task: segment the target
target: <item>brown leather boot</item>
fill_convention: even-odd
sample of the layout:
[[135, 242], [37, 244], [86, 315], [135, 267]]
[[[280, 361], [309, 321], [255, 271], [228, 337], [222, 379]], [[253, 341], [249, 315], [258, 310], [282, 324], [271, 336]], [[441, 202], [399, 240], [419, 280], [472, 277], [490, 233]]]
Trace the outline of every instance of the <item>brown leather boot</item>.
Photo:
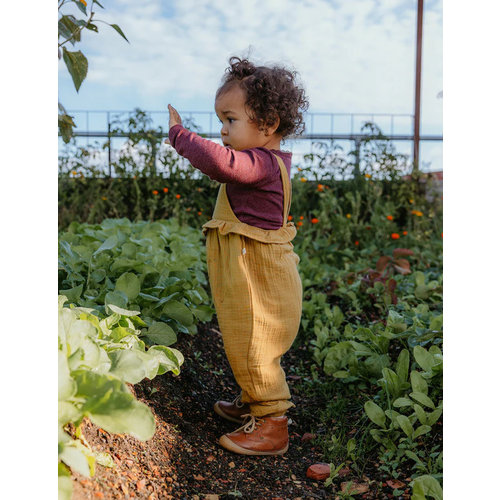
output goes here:
[[217, 401], [214, 406], [214, 411], [219, 415], [224, 418], [233, 422], [241, 423], [245, 420], [241, 415], [249, 414], [250, 408], [248, 404], [241, 402], [241, 395], [239, 395], [231, 403], [223, 401]]
[[245, 424], [233, 432], [223, 435], [219, 440], [219, 444], [225, 448], [235, 453], [247, 455], [283, 455], [288, 449], [289, 444], [288, 439], [288, 419], [286, 416], [272, 417], [258, 417], [248, 414], [244, 415], [247, 420]]

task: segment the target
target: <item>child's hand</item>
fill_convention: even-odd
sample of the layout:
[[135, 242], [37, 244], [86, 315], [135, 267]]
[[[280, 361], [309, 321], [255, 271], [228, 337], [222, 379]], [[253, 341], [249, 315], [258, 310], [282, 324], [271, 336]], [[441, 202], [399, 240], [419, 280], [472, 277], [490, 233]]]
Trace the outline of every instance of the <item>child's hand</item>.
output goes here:
[[[169, 129], [175, 125], [178, 124], [182, 125], [182, 121], [180, 116], [176, 109], [169, 104], [168, 103], [169, 117]], [[168, 138], [164, 141], [166, 144], [170, 144], [170, 142]]]
[[173, 127], [174, 125], [178, 124], [182, 125], [182, 121], [180, 116], [176, 109], [169, 104], [168, 103], [169, 117], [169, 128]]

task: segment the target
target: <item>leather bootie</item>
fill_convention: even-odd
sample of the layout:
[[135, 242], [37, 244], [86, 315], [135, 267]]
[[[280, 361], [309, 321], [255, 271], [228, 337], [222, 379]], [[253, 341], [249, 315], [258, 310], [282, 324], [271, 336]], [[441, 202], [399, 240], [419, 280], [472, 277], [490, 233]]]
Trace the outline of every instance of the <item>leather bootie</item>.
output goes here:
[[256, 417], [249, 414], [245, 414], [245, 424], [233, 432], [223, 435], [219, 440], [219, 444], [228, 450], [238, 454], [251, 455], [283, 455], [288, 449], [289, 444], [288, 437], [288, 419], [286, 416], [272, 417]]
[[245, 420], [241, 415], [249, 414], [250, 410], [249, 404], [241, 402], [241, 394], [232, 401], [234, 402], [217, 401], [214, 406], [214, 410], [217, 414], [226, 419], [233, 422], [241, 423]]

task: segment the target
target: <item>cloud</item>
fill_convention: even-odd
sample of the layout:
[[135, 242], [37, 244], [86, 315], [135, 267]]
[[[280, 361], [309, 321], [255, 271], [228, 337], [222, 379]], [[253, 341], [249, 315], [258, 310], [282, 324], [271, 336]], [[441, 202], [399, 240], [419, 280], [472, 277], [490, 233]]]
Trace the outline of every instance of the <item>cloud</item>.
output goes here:
[[[247, 54], [249, 47], [251, 57], [260, 63], [281, 62], [298, 70], [308, 93], [311, 111], [413, 113], [416, 21], [416, 1], [382, 0], [331, 1], [325, 0], [275, 0], [266, 3], [255, 0], [211, 0], [172, 0], [167, 18], [163, 1], [115, 0], [106, 4], [107, 8], [98, 17], [121, 27], [130, 41], [130, 46], [110, 28], [102, 24], [98, 35], [86, 34], [81, 48], [89, 57], [91, 66], [87, 81], [123, 90], [130, 88], [150, 99], [176, 94], [182, 99], [208, 102], [207, 110], [211, 109], [214, 93], [226, 68], [229, 56]], [[441, 100], [435, 99], [442, 86], [442, 8], [439, 0], [426, 6], [424, 25], [422, 104], [426, 123], [439, 128], [442, 122]]]

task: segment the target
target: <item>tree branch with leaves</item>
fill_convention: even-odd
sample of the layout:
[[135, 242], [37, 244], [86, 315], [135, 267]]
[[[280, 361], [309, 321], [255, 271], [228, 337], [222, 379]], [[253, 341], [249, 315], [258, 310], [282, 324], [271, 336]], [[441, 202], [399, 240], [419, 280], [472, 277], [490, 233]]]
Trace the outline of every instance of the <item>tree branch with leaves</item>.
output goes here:
[[[68, 42], [73, 46], [81, 40], [83, 30], [87, 30], [98, 33], [98, 28], [95, 23], [103, 23], [109, 25], [121, 36], [128, 42], [129, 42], [122, 30], [118, 25], [108, 23], [102, 20], [94, 19], [96, 13], [94, 9], [97, 6], [104, 9], [103, 5], [97, 0], [92, 0], [89, 9], [86, 0], [60, 0], [58, 7], [59, 14], [58, 29], [58, 57], [63, 60], [72, 78], [77, 93], [88, 73], [88, 61], [84, 54], [80, 51], [70, 51], [65, 46]], [[76, 126], [72, 116], [68, 115], [63, 105], [59, 101], [58, 105], [59, 111], [58, 119], [59, 133], [62, 137], [64, 142], [68, 143], [73, 135], [73, 128]], [[65, 5], [74, 5], [87, 17], [84, 19], [79, 19], [71, 14], [63, 14], [61, 10]]]

